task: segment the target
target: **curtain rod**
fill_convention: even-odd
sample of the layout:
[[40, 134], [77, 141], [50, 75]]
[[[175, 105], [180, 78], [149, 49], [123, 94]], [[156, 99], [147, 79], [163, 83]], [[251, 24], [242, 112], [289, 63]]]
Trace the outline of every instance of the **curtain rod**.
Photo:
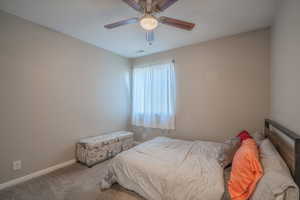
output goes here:
[[133, 67], [147, 67], [148, 65], [152, 65], [164, 63], [170, 63], [170, 62], [175, 64], [175, 59], [160, 60], [158, 58], [158, 61], [152, 62], [145, 62], [137, 64], [133, 64]]

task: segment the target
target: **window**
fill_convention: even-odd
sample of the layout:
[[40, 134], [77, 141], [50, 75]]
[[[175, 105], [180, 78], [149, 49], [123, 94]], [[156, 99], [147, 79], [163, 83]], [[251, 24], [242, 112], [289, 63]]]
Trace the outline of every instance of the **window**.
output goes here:
[[165, 63], [145, 66], [141, 67], [135, 67], [133, 70], [133, 90], [132, 121], [132, 125], [137, 126], [152, 128], [169, 129], [175, 129], [175, 110], [176, 106], [175, 103], [176, 102], [175, 75], [174, 62], [169, 62]]

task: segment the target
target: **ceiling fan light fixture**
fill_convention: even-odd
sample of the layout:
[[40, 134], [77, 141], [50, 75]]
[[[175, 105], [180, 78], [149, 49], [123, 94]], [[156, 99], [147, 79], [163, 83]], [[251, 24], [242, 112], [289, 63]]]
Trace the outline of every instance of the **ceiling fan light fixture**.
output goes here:
[[154, 30], [158, 25], [158, 20], [154, 17], [151, 15], [146, 15], [140, 19], [140, 24], [142, 27], [144, 29], [148, 31]]

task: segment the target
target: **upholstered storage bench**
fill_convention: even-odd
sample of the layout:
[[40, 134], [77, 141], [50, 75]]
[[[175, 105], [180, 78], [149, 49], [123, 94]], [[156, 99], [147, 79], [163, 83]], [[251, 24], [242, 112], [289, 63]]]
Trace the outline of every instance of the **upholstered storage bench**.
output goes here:
[[122, 151], [127, 150], [134, 146], [133, 133], [125, 131], [121, 131], [119, 132], [114, 132], [98, 136], [83, 139], [78, 142], [76, 146], [76, 157], [77, 161], [86, 165], [90, 167], [98, 163], [114, 156]]

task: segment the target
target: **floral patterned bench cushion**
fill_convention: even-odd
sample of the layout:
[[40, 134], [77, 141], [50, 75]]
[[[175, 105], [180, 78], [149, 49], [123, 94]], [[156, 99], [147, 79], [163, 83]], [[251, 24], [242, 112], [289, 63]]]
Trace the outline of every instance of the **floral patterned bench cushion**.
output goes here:
[[120, 131], [94, 137], [83, 139], [78, 142], [76, 148], [76, 153], [77, 161], [87, 165], [87, 166], [91, 166], [114, 156], [122, 151], [126, 150], [132, 147], [134, 142], [133, 137], [133, 133], [125, 131]]

